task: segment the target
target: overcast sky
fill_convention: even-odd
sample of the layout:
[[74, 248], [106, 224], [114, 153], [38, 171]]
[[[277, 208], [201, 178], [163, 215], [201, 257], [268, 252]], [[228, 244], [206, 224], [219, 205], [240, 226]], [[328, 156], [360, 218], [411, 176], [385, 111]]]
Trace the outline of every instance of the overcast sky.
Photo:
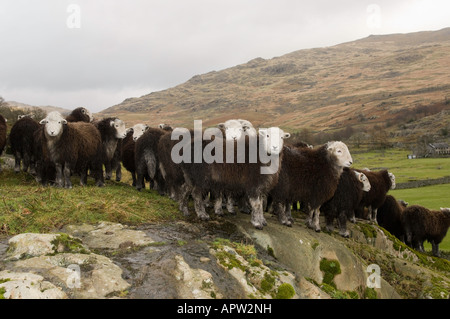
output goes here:
[[175, 86], [186, 81], [194, 75], [235, 66], [257, 57], [268, 59], [302, 49], [329, 46], [365, 37], [371, 34], [403, 33], [428, 30], [438, 30], [450, 26], [450, 0], [382, 0], [378, 1], [352, 0], [329, 1], [321, 0], [308, 1], [294, 0], [0, 0], [0, 94], [4, 99], [35, 105], [51, 105], [72, 109], [81, 105], [97, 112], [121, 102], [126, 98], [140, 96]]

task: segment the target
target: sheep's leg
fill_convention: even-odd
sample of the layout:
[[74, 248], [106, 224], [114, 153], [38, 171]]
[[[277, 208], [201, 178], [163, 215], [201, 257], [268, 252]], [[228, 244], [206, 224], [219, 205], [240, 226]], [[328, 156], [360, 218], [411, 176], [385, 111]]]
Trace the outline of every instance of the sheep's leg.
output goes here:
[[238, 205], [240, 213], [249, 214], [251, 213], [251, 207], [249, 203], [248, 196], [244, 196], [240, 196], [240, 197], [238, 201]]
[[438, 257], [440, 257], [439, 247], [439, 243], [438, 245], [434, 240], [431, 241], [432, 247], [432, 252], [433, 256]]
[[14, 171], [15, 173], [19, 173], [20, 171], [21, 161], [21, 157], [19, 152], [16, 152], [15, 157], [15, 166]]
[[116, 169], [116, 181], [119, 182], [121, 181], [122, 174], [121, 173], [121, 165], [119, 162]]
[[377, 221], [377, 208], [373, 209], [372, 207], [372, 221], [374, 224], [378, 224]]
[[223, 202], [223, 197], [222, 193], [218, 193], [220, 194], [216, 194], [214, 204], [214, 208], [215, 214], [219, 216], [223, 216], [224, 215], [222, 206]]
[[70, 189], [72, 188], [72, 184], [70, 179], [71, 173], [70, 167], [69, 163], [66, 162], [64, 166], [63, 174], [64, 176], [64, 182], [65, 186], [63, 187]]
[[232, 196], [228, 195], [230, 196], [227, 196], [226, 208], [229, 213], [235, 215], [236, 213], [234, 207], [234, 201], [232, 197]]
[[317, 232], [320, 232], [321, 230], [319, 221], [320, 213], [320, 209], [318, 208], [314, 208], [316, 209], [311, 209], [309, 213], [309, 217], [307, 221], [307, 226], [312, 229], [313, 229]]
[[286, 207], [285, 212], [286, 217], [289, 223], [288, 227], [289, 226], [291, 226], [294, 221], [292, 217], [291, 208], [291, 203], [289, 202], [287, 202], [285, 206]]
[[28, 171], [30, 164], [30, 158], [29, 154], [25, 151], [24, 153], [23, 160], [23, 169], [22, 167], [23, 172], [28, 172]]
[[274, 214], [278, 216], [278, 219], [281, 224], [284, 225], [291, 227], [292, 225], [292, 223], [291, 223], [286, 215], [286, 213], [287, 205], [282, 203], [283, 202], [273, 202], [272, 205]]
[[195, 186], [192, 192], [192, 196], [194, 201], [195, 212], [196, 211], [198, 217], [202, 220], [209, 220], [210, 218], [208, 214], [206, 213], [201, 190], [196, 187]]
[[188, 208], [189, 196], [191, 188], [186, 184], [183, 184], [180, 188], [180, 193], [178, 201], [179, 201], [179, 209], [182, 213], [183, 211], [184, 216], [189, 216], [190, 214]]
[[112, 176], [112, 171], [111, 162], [109, 161], [108, 160], [105, 164], [105, 178], [106, 180], [110, 180]]
[[136, 174], [134, 170], [132, 173], [131, 171], [132, 181], [132, 186], [135, 187], [136, 185]]
[[259, 196], [251, 196], [250, 198], [249, 196], [249, 201], [252, 208], [251, 217], [251, 222], [254, 227], [258, 229], [263, 229], [264, 224], [267, 224], [264, 218], [263, 214], [261, 197]]
[[333, 232], [334, 230], [334, 218], [335, 220], [334, 213], [336, 212], [332, 211], [330, 211], [326, 214], [325, 218], [326, 222], [326, 230], [330, 232]]
[[340, 212], [338, 219], [339, 227], [340, 228], [339, 233], [342, 237], [346, 238], [350, 237], [350, 234], [346, 227], [347, 219], [347, 215], [345, 211], [341, 212]]
[[63, 171], [62, 164], [57, 163], [56, 165], [55, 163], [56, 175], [55, 182], [55, 186], [58, 187], [62, 188], [63, 186]]

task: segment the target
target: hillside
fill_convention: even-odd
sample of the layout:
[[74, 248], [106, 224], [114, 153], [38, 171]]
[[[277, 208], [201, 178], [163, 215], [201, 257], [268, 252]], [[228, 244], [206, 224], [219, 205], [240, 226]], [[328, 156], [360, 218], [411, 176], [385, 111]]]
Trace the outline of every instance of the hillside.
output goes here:
[[[294, 132], [306, 127], [315, 132], [351, 126], [373, 127], [397, 118], [402, 111], [421, 105], [448, 101], [450, 97], [450, 79], [447, 74], [450, 63], [450, 27], [439, 31], [374, 36], [330, 47], [302, 50], [268, 60], [257, 58], [243, 64], [223, 70], [195, 76], [186, 82], [175, 87], [136, 98], [130, 98], [101, 112], [103, 116], [114, 114], [124, 119], [130, 124], [142, 121], [152, 125], [164, 122], [174, 125], [192, 127], [194, 119], [202, 119], [205, 125], [213, 125], [231, 117], [247, 118], [257, 126], [279, 125]], [[428, 120], [437, 123], [442, 120], [442, 115]], [[448, 111], [443, 118], [448, 121]]]
[[34, 106], [14, 101], [7, 101], [6, 104], [11, 107], [20, 109], [25, 110], [31, 110], [35, 108], [37, 108], [41, 109], [47, 113], [54, 111], [57, 111], [63, 114], [68, 114], [72, 111], [67, 109], [59, 107], [53, 106]]

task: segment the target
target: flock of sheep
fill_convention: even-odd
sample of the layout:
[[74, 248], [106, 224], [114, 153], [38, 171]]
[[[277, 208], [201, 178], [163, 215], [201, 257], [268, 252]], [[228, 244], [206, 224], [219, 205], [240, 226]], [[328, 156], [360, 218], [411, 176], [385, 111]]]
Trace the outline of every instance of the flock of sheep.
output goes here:
[[[216, 126], [222, 132], [209, 139], [205, 139], [203, 133], [192, 130], [185, 130], [189, 140], [181, 144], [179, 130], [162, 124], [156, 128], [140, 123], [127, 130], [124, 122], [114, 116], [95, 121], [88, 109], [78, 108], [65, 118], [59, 112], [52, 112], [39, 122], [27, 116], [20, 117], [11, 129], [8, 139], [15, 159], [15, 171], [30, 171], [42, 185], [53, 184], [58, 187], [72, 188], [71, 176], [77, 173], [80, 177], [80, 185], [87, 185], [87, 176], [93, 176], [96, 186], [104, 186], [104, 179], [110, 180], [114, 171], [117, 181], [121, 181], [121, 165], [131, 173], [134, 187], [138, 190], [144, 189], [146, 181], [162, 195], [168, 195], [179, 203], [179, 208], [185, 215], [189, 215], [188, 202], [192, 197], [197, 217], [203, 220], [210, 219], [205, 207], [212, 205], [216, 215], [223, 215], [224, 206], [233, 215], [237, 206], [240, 212], [250, 212], [252, 225], [260, 230], [267, 224], [263, 212], [270, 210], [277, 216], [280, 223], [287, 226], [292, 226], [291, 205], [295, 210], [299, 201], [308, 214], [307, 226], [317, 231], [321, 230], [319, 219], [320, 213], [325, 214], [327, 231], [333, 231], [335, 218], [339, 227], [339, 234], [347, 238], [350, 234], [346, 227], [347, 219], [356, 223], [356, 217], [365, 218], [378, 223], [413, 248], [423, 251], [423, 241], [431, 241], [433, 254], [439, 256], [438, 245], [445, 236], [450, 224], [450, 209], [446, 208], [436, 211], [415, 205], [409, 206], [387, 194], [389, 190], [395, 188], [395, 176], [386, 170], [373, 171], [350, 168], [353, 161], [347, 146], [343, 142], [334, 141], [314, 147], [301, 142], [293, 145], [284, 142], [291, 135], [277, 127], [256, 130], [249, 121], [239, 119], [227, 121]], [[6, 144], [6, 122], [0, 114], [0, 155]], [[214, 161], [195, 160], [199, 149], [202, 154], [208, 150], [214, 157]], [[191, 159], [186, 161], [174, 161], [174, 155], [181, 157]], [[261, 173], [263, 168], [272, 168], [270, 173]], [[255, 147], [258, 155], [252, 158], [252, 151]], [[267, 155], [270, 161], [262, 160], [263, 155]]]

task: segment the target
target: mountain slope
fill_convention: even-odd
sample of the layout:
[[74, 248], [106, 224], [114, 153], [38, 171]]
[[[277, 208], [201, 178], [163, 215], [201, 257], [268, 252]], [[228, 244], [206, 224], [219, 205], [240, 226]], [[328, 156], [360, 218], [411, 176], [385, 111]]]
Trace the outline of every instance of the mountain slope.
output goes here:
[[268, 60], [257, 58], [246, 63], [220, 71], [195, 76], [188, 81], [173, 88], [136, 98], [130, 98], [117, 105], [103, 111], [102, 115], [116, 114], [131, 124], [144, 121], [152, 125], [164, 122], [179, 126], [192, 127], [194, 119], [201, 119], [205, 125], [212, 125], [233, 117], [247, 118], [257, 126], [277, 125], [295, 131], [307, 127], [315, 131], [344, 127], [350, 125], [374, 125], [395, 117], [400, 110], [443, 100], [450, 98], [450, 79], [448, 75], [450, 64], [450, 27], [439, 31], [373, 36], [367, 38], [330, 47], [297, 51]]

